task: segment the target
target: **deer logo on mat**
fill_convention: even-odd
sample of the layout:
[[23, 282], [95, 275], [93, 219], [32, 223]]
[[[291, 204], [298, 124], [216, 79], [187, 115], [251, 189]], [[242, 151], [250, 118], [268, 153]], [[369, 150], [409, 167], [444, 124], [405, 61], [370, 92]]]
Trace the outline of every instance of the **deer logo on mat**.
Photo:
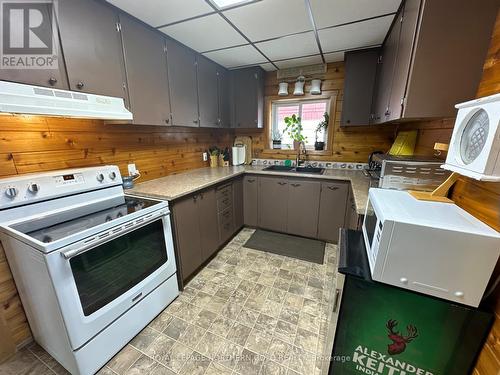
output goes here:
[[417, 328], [413, 325], [409, 325], [406, 327], [407, 331], [407, 336], [402, 336], [399, 332], [395, 331], [398, 322], [392, 319], [387, 322], [386, 326], [389, 332], [388, 338], [394, 342], [388, 345], [388, 353], [391, 355], [395, 355], [403, 353], [406, 349], [407, 344], [409, 343], [418, 336]]

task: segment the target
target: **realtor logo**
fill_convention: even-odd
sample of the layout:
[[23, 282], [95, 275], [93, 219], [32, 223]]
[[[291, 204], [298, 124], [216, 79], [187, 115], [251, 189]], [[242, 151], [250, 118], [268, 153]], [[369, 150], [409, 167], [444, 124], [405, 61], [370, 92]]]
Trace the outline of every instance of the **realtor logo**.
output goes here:
[[1, 47], [0, 68], [5, 69], [58, 69], [57, 42], [58, 39], [56, 22], [56, 2], [49, 0], [34, 0], [28, 1], [20, 0], [14, 1], [0, 0], [0, 17], [2, 24], [0, 29], [2, 34], [0, 39]]

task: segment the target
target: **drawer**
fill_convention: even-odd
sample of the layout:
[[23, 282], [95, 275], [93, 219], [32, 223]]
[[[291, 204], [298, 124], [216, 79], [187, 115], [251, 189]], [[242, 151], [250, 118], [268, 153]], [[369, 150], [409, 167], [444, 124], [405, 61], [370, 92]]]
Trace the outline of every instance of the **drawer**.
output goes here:
[[229, 222], [233, 223], [233, 212], [232, 207], [228, 207], [228, 208], [218, 214], [219, 227], [220, 226], [222, 226]]
[[221, 200], [228, 197], [232, 197], [232, 184], [227, 184], [229, 185], [224, 185], [217, 188], [216, 192], [216, 196], [217, 200]]
[[223, 243], [227, 241], [233, 235], [234, 231], [234, 223], [231, 216], [229, 220], [227, 220], [219, 221], [219, 230], [220, 242]]
[[232, 207], [232, 196], [230, 195], [228, 196], [222, 197], [219, 199], [217, 199], [217, 210], [218, 212], [222, 212], [227, 209]]

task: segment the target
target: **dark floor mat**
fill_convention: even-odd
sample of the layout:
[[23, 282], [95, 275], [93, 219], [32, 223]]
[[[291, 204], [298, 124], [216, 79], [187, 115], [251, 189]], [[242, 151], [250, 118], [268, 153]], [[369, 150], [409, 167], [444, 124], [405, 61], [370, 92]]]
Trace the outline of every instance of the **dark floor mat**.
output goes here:
[[299, 259], [319, 264], [323, 264], [325, 249], [325, 242], [311, 239], [273, 232], [262, 230], [256, 230], [252, 236], [247, 241], [244, 246], [245, 247], [257, 250], [265, 251], [281, 255]]

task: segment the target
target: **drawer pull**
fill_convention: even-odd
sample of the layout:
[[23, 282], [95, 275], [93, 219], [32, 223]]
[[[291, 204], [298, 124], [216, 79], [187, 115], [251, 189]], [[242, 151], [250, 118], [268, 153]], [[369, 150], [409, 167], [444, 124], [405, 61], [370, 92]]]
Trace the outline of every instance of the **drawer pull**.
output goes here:
[[255, 179], [247, 179], [247, 182], [251, 183], [255, 182]]
[[298, 187], [302, 185], [297, 183], [296, 183], [292, 183], [291, 186], [294, 187]]
[[328, 190], [329, 189], [333, 191], [337, 190], [340, 188], [336, 186], [328, 186]]
[[282, 186], [287, 184], [285, 183], [287, 182], [278, 182], [278, 184]]

